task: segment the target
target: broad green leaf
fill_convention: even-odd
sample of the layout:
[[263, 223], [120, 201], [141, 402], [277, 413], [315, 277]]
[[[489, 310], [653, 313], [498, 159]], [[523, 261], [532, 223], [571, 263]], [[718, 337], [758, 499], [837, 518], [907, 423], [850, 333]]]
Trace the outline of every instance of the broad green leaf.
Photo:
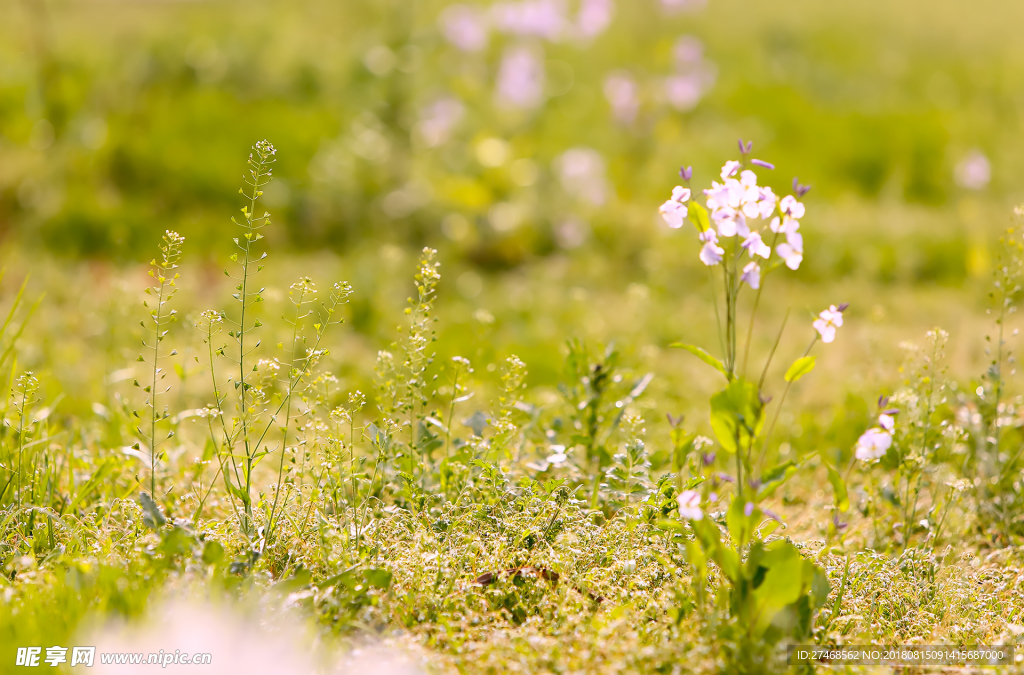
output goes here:
[[683, 349], [693, 354], [703, 361], [717, 370], [729, 379], [729, 375], [723, 363], [718, 359], [714, 357], [701, 348], [694, 345], [679, 343], [673, 343], [670, 347]]
[[777, 540], [767, 546], [758, 562], [759, 566], [767, 570], [760, 585], [753, 592], [757, 605], [758, 629], [762, 630], [768, 626], [779, 611], [796, 602], [807, 590], [809, 583], [805, 583], [805, 562], [795, 547], [785, 540]]
[[390, 587], [392, 580], [392, 572], [382, 569], [372, 568], [364, 571], [364, 575], [369, 585], [382, 590], [386, 590]]
[[738, 379], [731, 382], [725, 389], [711, 396], [711, 426], [722, 447], [728, 452], [734, 453], [739, 449], [748, 449], [760, 433], [764, 420], [764, 408], [755, 385], [743, 379]]
[[[736, 548], [741, 550], [749, 541], [761, 516], [760, 510], [750, 502], [738, 498], [734, 498], [726, 514], [726, 521], [730, 535]], [[747, 504], [751, 506], [750, 515], [746, 514]]]
[[218, 563], [224, 558], [224, 548], [220, 543], [214, 540], [208, 540], [204, 546], [202, 554], [202, 561], [208, 565], [213, 565]]
[[688, 217], [701, 234], [710, 228], [710, 222], [707, 210], [697, 202], [691, 201], [688, 206]]
[[815, 365], [816, 357], [812, 356], [806, 356], [795, 360], [784, 375], [785, 382], [795, 382], [805, 375], [812, 371]]
[[799, 467], [794, 461], [789, 460], [771, 469], [761, 475], [761, 484], [758, 490], [758, 498], [763, 499], [768, 497], [772, 494], [795, 474]]
[[844, 512], [848, 510], [849, 506], [849, 501], [847, 487], [842, 477], [836, 469], [822, 455], [821, 458], [826, 467], [829, 481], [833, 487], [835, 504], [840, 512]]

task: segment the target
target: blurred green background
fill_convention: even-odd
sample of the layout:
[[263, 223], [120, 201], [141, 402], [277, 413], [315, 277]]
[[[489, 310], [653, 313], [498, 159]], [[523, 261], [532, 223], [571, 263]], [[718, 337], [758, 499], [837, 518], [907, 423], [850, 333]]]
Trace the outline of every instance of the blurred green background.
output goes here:
[[770, 292], [762, 317], [765, 351], [787, 306], [803, 321], [832, 301], [854, 303], [824, 382], [845, 378], [842, 388], [805, 394], [817, 405], [842, 404], [847, 389], [867, 397], [897, 378], [898, 344], [939, 323], [952, 331], [953, 372], [966, 378], [984, 363], [982, 339], [994, 241], [1024, 197], [1024, 40], [1024, 4], [1007, 0], [978, 0], [969, 11], [953, 0], [837, 3], [718, 0], [512, 0], [488, 3], [396, 0], [205, 2], [95, 2], [87, 0], [3, 0], [0, 27], [0, 235], [10, 275], [4, 293], [32, 269], [32, 290], [49, 294], [26, 361], [51, 368], [62, 388], [83, 403], [118, 381], [110, 375], [135, 358], [135, 336], [116, 328], [136, 316], [143, 271], [166, 228], [186, 235], [185, 301], [190, 309], [224, 301], [221, 269], [230, 250], [245, 156], [253, 142], [266, 137], [279, 149], [274, 181], [264, 197], [276, 223], [269, 233], [274, 277], [283, 289], [299, 273], [325, 284], [344, 277], [356, 286], [344, 361], [356, 382], [369, 376], [374, 351], [392, 340], [419, 246], [436, 246], [443, 264], [441, 350], [491, 361], [515, 351], [527, 361], [535, 384], [554, 385], [561, 376], [560, 344], [569, 337], [619, 342], [636, 369], [661, 369], [660, 401], [684, 410], [713, 386], [703, 366], [664, 348], [678, 339], [715, 345], [706, 274], [692, 230], [668, 231], [656, 214], [685, 164], [694, 166], [694, 187], [706, 187], [741, 138], [754, 141], [754, 155], [778, 166], [760, 178], [785, 195], [794, 176], [815, 187], [807, 197], [805, 265]]

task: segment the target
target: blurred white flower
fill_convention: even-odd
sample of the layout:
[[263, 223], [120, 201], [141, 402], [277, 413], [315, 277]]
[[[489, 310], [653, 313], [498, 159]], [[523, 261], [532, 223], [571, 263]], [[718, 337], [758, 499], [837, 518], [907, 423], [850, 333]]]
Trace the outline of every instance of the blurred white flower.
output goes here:
[[720, 175], [723, 181], [736, 175], [742, 165], [739, 161], [729, 160], [723, 166]]
[[431, 103], [423, 112], [420, 123], [417, 128], [420, 136], [428, 147], [435, 147], [445, 144], [450, 138], [452, 132], [465, 115], [465, 107], [459, 99], [451, 96], [446, 96]]
[[605, 172], [605, 162], [602, 156], [594, 149], [583, 147], [569, 149], [557, 158], [554, 163], [564, 190], [571, 195], [596, 206], [604, 204], [607, 198], [608, 187]]
[[673, 54], [676, 70], [683, 70], [697, 64], [703, 63], [704, 45], [696, 36], [684, 35], [677, 40], [673, 47]]
[[677, 229], [682, 226], [688, 213], [688, 209], [686, 203], [690, 197], [690, 190], [681, 186], [676, 186], [673, 190], [672, 197], [668, 200], [660, 207], [659, 211], [662, 217], [670, 228]]
[[701, 497], [699, 493], [693, 490], [685, 490], [679, 494], [677, 498], [680, 516], [685, 519], [699, 521], [705, 516], [700, 507]]
[[787, 241], [777, 246], [776, 251], [779, 256], [783, 258], [787, 267], [792, 270], [797, 270], [802, 262], [803, 256], [803, 242], [802, 235], [796, 231], [787, 233]]
[[661, 0], [662, 7], [666, 12], [671, 13], [686, 11], [688, 12], [702, 9], [707, 5], [707, 0]]
[[747, 283], [752, 289], [758, 289], [760, 282], [760, 270], [759, 265], [755, 262], [749, 262], [743, 269], [740, 278], [741, 283]]
[[699, 235], [700, 239], [705, 242], [700, 252], [699, 257], [702, 262], [708, 266], [713, 266], [718, 264], [722, 261], [724, 254], [724, 249], [717, 245], [717, 236], [714, 229], [710, 228]]
[[748, 253], [751, 258], [758, 255], [766, 259], [770, 256], [771, 250], [769, 246], [763, 242], [762, 238], [758, 232], [749, 232], [741, 245]]
[[557, 0], [521, 0], [496, 2], [491, 8], [491, 15], [495, 28], [503, 33], [527, 37], [537, 37], [554, 41], [561, 40], [570, 24], [566, 17], [564, 3]]
[[605, 96], [612, 108], [613, 115], [619, 123], [630, 123], [635, 119], [639, 109], [638, 87], [636, 82], [631, 75], [623, 71], [616, 71], [608, 75], [605, 80], [603, 89]]
[[665, 96], [671, 106], [677, 110], [684, 112], [691, 110], [699, 103], [703, 95], [703, 88], [700, 78], [692, 74], [674, 75], [665, 78]]
[[856, 444], [855, 449], [855, 457], [860, 460], [865, 461], [872, 461], [881, 458], [892, 445], [892, 434], [882, 429], [875, 427], [868, 430], [861, 435]]
[[789, 234], [797, 231], [799, 227], [799, 223], [798, 221], [787, 216], [781, 218], [777, 217], [773, 218], [769, 226], [772, 232]]
[[782, 198], [779, 207], [783, 214], [795, 219], [799, 219], [803, 217], [805, 213], [805, 209], [804, 205], [791, 195]]
[[838, 309], [836, 305], [830, 305], [830, 307], [819, 314], [819, 318], [814, 321], [812, 325], [819, 334], [823, 343], [830, 343], [834, 340], [837, 328], [843, 325], [842, 311]]
[[587, 39], [595, 37], [604, 32], [611, 23], [614, 12], [613, 0], [581, 0], [576, 21], [576, 27], [578, 34]]
[[878, 419], [881, 427], [890, 433], [894, 431], [895, 421], [893, 416], [888, 414], [880, 414]]
[[499, 102], [519, 108], [530, 109], [538, 107], [544, 101], [544, 68], [543, 61], [536, 51], [526, 46], [521, 45], [507, 48], [504, 53], [499, 67], [496, 97]]
[[440, 23], [442, 32], [447, 40], [462, 51], [471, 52], [479, 52], [487, 46], [489, 35], [488, 17], [485, 12], [476, 6], [463, 4], [455, 4], [446, 8], [440, 15]]
[[556, 466], [563, 464], [567, 461], [566, 447], [563, 445], [552, 445], [550, 449], [552, 453], [545, 460], [550, 464]]
[[991, 165], [986, 155], [977, 149], [973, 149], [955, 166], [954, 176], [957, 184], [964, 188], [972, 190], [980, 190], [986, 187], [991, 179]]

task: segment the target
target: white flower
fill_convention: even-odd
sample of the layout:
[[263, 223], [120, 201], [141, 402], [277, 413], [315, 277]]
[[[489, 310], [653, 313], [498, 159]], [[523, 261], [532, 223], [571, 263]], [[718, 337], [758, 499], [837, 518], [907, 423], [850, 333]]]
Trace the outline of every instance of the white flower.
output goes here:
[[752, 259], [757, 254], [766, 259], [770, 256], [771, 249], [763, 240], [758, 232], [749, 232], [741, 245], [748, 253]]
[[749, 170], [743, 170], [740, 175], [740, 181], [743, 186], [748, 188], [751, 187], [757, 188], [757, 179], [756, 175], [753, 171]]
[[790, 195], [782, 199], [779, 206], [782, 213], [796, 219], [802, 218], [805, 213], [805, 206], [794, 197]]
[[758, 289], [760, 282], [760, 270], [759, 265], [755, 262], [749, 262], [743, 269], [740, 279], [741, 282], [746, 282], [752, 289]]
[[684, 490], [677, 498], [679, 505], [679, 513], [682, 518], [690, 520], [701, 520], [704, 516], [703, 512], [700, 508], [701, 497], [699, 493], [693, 490]]
[[670, 228], [677, 229], [682, 226], [688, 214], [688, 208], [685, 203], [690, 199], [691, 193], [689, 189], [681, 186], [676, 186], [673, 190], [672, 197], [661, 206], [659, 210], [660, 214]]
[[882, 429], [876, 427], [868, 430], [859, 438], [855, 447], [855, 454], [856, 458], [865, 461], [871, 461], [881, 458], [891, 446], [892, 442], [892, 434]]
[[550, 448], [552, 454], [547, 457], [546, 460], [549, 464], [557, 466], [567, 461], [566, 447], [563, 445], [552, 445]]
[[776, 206], [777, 198], [770, 187], [760, 188], [760, 199], [758, 206], [761, 219], [767, 219], [774, 211]]
[[796, 220], [787, 216], [785, 216], [780, 219], [780, 217], [773, 218], [769, 225], [771, 230], [776, 233], [784, 233], [788, 234], [796, 232], [799, 228], [799, 221]]
[[830, 343], [834, 340], [837, 328], [843, 326], [843, 321], [842, 312], [838, 310], [835, 305], [831, 305], [827, 310], [822, 311], [812, 325], [819, 334], [824, 343]]
[[879, 418], [879, 423], [882, 428], [891, 433], [892, 433], [894, 429], [895, 421], [893, 416], [888, 414], [880, 414], [878, 420]]
[[721, 171], [721, 178], [724, 180], [729, 178], [735, 175], [741, 166], [741, 162], [732, 160], [726, 162]]
[[668, 200], [660, 207], [659, 211], [662, 217], [670, 228], [677, 229], [682, 226], [688, 214], [688, 209], [686, 205], [673, 200]]
[[700, 260], [707, 266], [714, 266], [718, 264], [722, 261], [725, 251], [725, 250], [709, 240], [702, 248], [699, 255]]
[[691, 194], [691, 189], [680, 186], [676, 186], [673, 190], [671, 199], [681, 204], [689, 201]]
[[787, 241], [776, 247], [776, 251], [780, 257], [784, 259], [787, 266], [792, 270], [798, 269], [803, 259], [803, 244], [802, 235], [798, 232], [787, 233]]

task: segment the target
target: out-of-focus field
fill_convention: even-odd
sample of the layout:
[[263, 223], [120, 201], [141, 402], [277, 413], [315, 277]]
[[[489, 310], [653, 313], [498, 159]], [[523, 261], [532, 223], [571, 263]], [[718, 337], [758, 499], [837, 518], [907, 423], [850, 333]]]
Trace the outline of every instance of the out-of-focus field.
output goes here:
[[[776, 506], [813, 553], [829, 530], [829, 492], [819, 452], [851, 475], [852, 447], [873, 417], [878, 397], [908, 385], [905, 342], [920, 343], [934, 326], [949, 331], [945, 375], [956, 383], [942, 412], [952, 419], [991, 363], [993, 274], [1002, 236], [1024, 198], [1024, 4], [1010, 0], [858, 2], [703, 0], [542, 0], [457, 4], [435, 0], [325, 0], [229, 2], [0, 0], [0, 266], [0, 304], [7, 310], [27, 277], [26, 302], [40, 302], [0, 373], [35, 372], [55, 454], [80, 443], [85, 480], [116, 453], [107, 491], [73, 502], [97, 542], [117, 499], [133, 499], [150, 472], [130, 451], [147, 368], [139, 364], [149, 266], [166, 229], [186, 237], [165, 367], [170, 415], [212, 405], [200, 313], [228, 306], [236, 282], [225, 278], [243, 200], [238, 190], [251, 144], [266, 137], [278, 148], [273, 180], [262, 199], [271, 214], [259, 317], [264, 348], [290, 340], [288, 288], [298, 277], [311, 276], [324, 296], [335, 281], [348, 280], [355, 291], [321, 365], [337, 377], [334, 397], [358, 389], [370, 395], [363, 422], [375, 421], [376, 355], [399, 339], [418, 255], [425, 245], [439, 250], [435, 372], [463, 355], [476, 369], [462, 384], [473, 392], [448, 430], [469, 437], [471, 412], [497, 409], [505, 359], [517, 354], [529, 369], [523, 398], [535, 415], [523, 438], [565, 411], [567, 341], [579, 339], [598, 353], [611, 343], [621, 352], [622, 383], [655, 374], [633, 406], [643, 414], [656, 472], [669, 465], [671, 415], [685, 415], [687, 429], [712, 436], [706, 400], [723, 385], [717, 373], [672, 343], [719, 346], [709, 279], [691, 226], [671, 231], [657, 214], [685, 166], [693, 166], [695, 197], [737, 153], [737, 138], [753, 141], [753, 156], [776, 165], [758, 178], [784, 196], [794, 178], [811, 185], [802, 226], [806, 252], [800, 270], [772, 272], [758, 311], [750, 370], [760, 369], [786, 313], [790, 316], [765, 392], [778, 398], [785, 368], [804, 352], [814, 316], [830, 304], [851, 303], [834, 344], [816, 346], [817, 367], [789, 391], [770, 458], [806, 458], [811, 472], [793, 481]], [[606, 556], [584, 576], [617, 608], [594, 618], [566, 583], [523, 625], [444, 594], [441, 581], [527, 561], [485, 542], [468, 514], [443, 522], [465, 537], [438, 553], [439, 522], [403, 522], [391, 505], [380, 512], [375, 564], [391, 569], [404, 595], [376, 617], [381, 638], [451, 672], [629, 671], [660, 667], [684, 653], [703, 671], [722, 665], [708, 632], [691, 614], [670, 641], [644, 632], [674, 606], [655, 533], [634, 538], [580, 510], [565, 520]], [[899, 529], [870, 505], [866, 477], [853, 474], [850, 547], [821, 560], [835, 588], [853, 568], [845, 633], [831, 619], [819, 634], [833, 640], [1007, 640], [1024, 621], [1015, 581], [1020, 552], [1010, 544], [993, 554], [957, 539], [976, 513], [956, 507], [942, 543], [925, 564], [879, 542]], [[92, 586], [96, 602], [44, 595], [59, 554], [9, 521], [1, 525], [0, 562], [9, 590], [39, 564], [17, 596], [21, 613], [47, 606], [32, 626], [0, 610], [0, 634], [40, 639], [61, 601], [75, 607], [59, 630], [65, 637], [100, 614], [142, 615], [152, 589]], [[304, 564], [317, 581], [368, 557], [338, 558], [292, 522], [297, 536], [245, 582], [260, 590]], [[173, 419], [177, 435], [163, 507], [186, 516], [193, 462], [202, 455], [213, 471], [204, 423]], [[148, 578], [155, 537], [135, 520], [133, 534], [90, 545], [94, 562], [122, 555], [133, 579]], [[246, 552], [224, 494], [210, 501], [208, 530], [237, 558]], [[492, 5], [553, 7], [556, 15], [502, 23]], [[575, 543], [549, 552], [548, 564], [577, 565]], [[12, 442], [13, 406], [5, 404], [0, 444]], [[347, 623], [317, 606], [319, 620], [339, 633]], [[454, 394], [442, 378], [431, 404]], [[256, 483], [266, 490], [275, 480], [269, 468]], [[493, 17], [481, 35], [470, 18]], [[739, 309], [744, 332], [750, 309], [746, 296]], [[996, 542], [978, 527], [979, 547]]]

